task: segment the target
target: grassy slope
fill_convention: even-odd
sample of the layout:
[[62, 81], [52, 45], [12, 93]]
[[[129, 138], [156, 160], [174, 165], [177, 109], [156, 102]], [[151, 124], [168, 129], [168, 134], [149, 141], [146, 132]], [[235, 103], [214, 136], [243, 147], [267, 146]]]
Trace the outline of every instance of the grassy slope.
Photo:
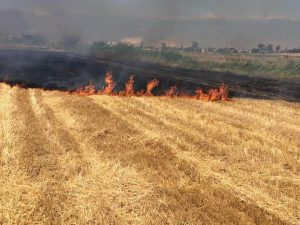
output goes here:
[[291, 79], [300, 79], [300, 59], [292, 56], [288, 57], [284, 57], [280, 55], [272, 54], [274, 55], [239, 54], [202, 54], [186, 53], [185, 55], [189, 56], [196, 61], [199, 68], [209, 70], [222, 71], [248, 75], [253, 76], [260, 76], [272, 78]]
[[202, 54], [198, 52], [195, 53], [191, 52], [183, 52], [172, 50], [166, 50], [162, 51], [156, 50], [140, 50], [133, 47], [121, 44], [111, 48], [99, 49], [91, 49], [90, 54], [97, 57], [115, 60], [138, 62], [156, 63], [156, 64], [178, 68], [215, 71], [224, 72], [228, 72], [251, 76], [257, 76], [261, 77], [300, 80], [300, 60], [299, 55], [293, 54], [282, 55], [276, 54], [265, 55], [253, 54], [224, 54], [216, 53]]
[[168, 66], [190, 69], [200, 69], [213, 71], [237, 73], [237, 74], [244, 75], [281, 79], [291, 79], [300, 80], [300, 59], [293, 57], [281, 57], [278, 55], [267, 55], [245, 54], [221, 54], [213, 53], [209, 54], [191, 53], [183, 53], [183, 54], [171, 52], [161, 52], [149, 51], [142, 54], [139, 59], [143, 61], [156, 63]]
[[300, 224], [300, 142], [300, 105], [286, 102], [242, 99], [226, 103], [209, 103], [185, 99], [149, 98], [129, 98], [102, 96], [85, 97], [73, 96], [58, 92], [46, 92], [39, 90], [27, 90], [0, 85], [0, 174], [1, 191], [0, 224], [157, 224]]

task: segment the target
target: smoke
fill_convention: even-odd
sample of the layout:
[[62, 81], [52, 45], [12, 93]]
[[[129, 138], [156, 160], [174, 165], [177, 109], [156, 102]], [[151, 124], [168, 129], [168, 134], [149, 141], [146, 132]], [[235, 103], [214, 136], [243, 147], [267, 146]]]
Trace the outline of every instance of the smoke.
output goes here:
[[[156, 42], [168, 40], [176, 40], [187, 44], [196, 39], [205, 46], [222, 46], [226, 45], [237, 47], [243, 45], [248, 48], [258, 41], [271, 42], [287, 45], [300, 45], [300, 33], [299, 29], [300, 19], [298, 12], [300, 2], [296, 0], [254, 0], [250, 1], [244, 0], [188, 0], [184, 1], [178, 0], [84, 0], [0, 0], [0, 34], [12, 34], [33, 30], [44, 34], [50, 39], [59, 39], [63, 33], [74, 33], [81, 36], [85, 41], [106, 40], [117, 40], [134, 37], [140, 37], [150, 42]], [[286, 33], [293, 31], [293, 36]], [[284, 22], [285, 27], [281, 27]]]
[[0, 35], [16, 34], [20, 32], [20, 31], [24, 31], [30, 28], [30, 26], [28, 22], [25, 14], [21, 11], [12, 9], [13, 10], [0, 10]]

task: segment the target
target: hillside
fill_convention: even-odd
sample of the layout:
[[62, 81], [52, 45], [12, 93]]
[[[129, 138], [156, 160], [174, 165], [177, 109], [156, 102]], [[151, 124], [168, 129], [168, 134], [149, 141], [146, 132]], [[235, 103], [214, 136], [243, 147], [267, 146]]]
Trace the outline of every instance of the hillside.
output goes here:
[[215, 103], [186, 99], [159, 97], [124, 97], [98, 96], [82, 97], [57, 91], [44, 91], [37, 89], [23, 89], [0, 84], [0, 184], [0, 224], [177, 224], [300, 224], [300, 104], [276, 100], [235, 99], [229, 102]]

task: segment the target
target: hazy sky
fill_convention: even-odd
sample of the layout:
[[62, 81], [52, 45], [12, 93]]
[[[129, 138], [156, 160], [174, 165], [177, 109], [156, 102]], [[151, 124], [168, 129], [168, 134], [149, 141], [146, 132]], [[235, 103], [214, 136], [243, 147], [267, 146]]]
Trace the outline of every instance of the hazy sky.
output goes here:
[[[186, 41], [199, 38], [201, 37], [201, 31], [196, 32], [200, 25], [196, 28], [197, 24], [189, 24], [185, 21], [192, 21], [219, 20], [219, 25], [211, 24], [211, 31], [206, 23], [202, 27], [202, 33], [205, 38], [212, 36], [217, 33], [222, 35], [224, 32], [224, 40], [220, 40], [220, 44], [232, 43], [236, 39], [244, 39], [251, 42], [260, 41], [266, 36], [253, 35], [240, 25], [233, 27], [234, 25], [227, 24], [223, 26], [222, 22], [235, 21], [246, 21], [261, 35], [264, 30], [259, 23], [274, 20], [287, 20], [293, 23], [300, 21], [300, 0], [0, 0], [0, 20], [6, 20], [0, 22], [1, 29], [7, 21], [7, 28], [11, 23], [17, 25], [16, 19], [12, 18], [5, 14], [8, 10], [15, 9], [24, 15], [18, 17], [24, 28], [29, 29], [40, 30], [45, 33], [59, 33], [67, 31], [76, 32], [89, 39], [97, 39], [97, 37], [104, 39], [114, 39], [139, 36], [148, 36], [155, 39], [164, 38], [176, 38], [180, 37]], [[273, 41], [282, 41], [288, 45], [291, 40], [282, 36], [279, 32], [284, 30], [278, 29], [278, 38]], [[228, 29], [234, 32], [235, 37], [226, 33]], [[219, 41], [217, 40], [207, 40], [208, 45]], [[276, 35], [271, 30], [266, 34]], [[186, 36], [179, 34], [184, 31], [187, 32]], [[281, 25], [271, 24], [274, 28]], [[257, 25], [250, 24], [249, 20]], [[213, 34], [204, 34], [204, 32], [211, 33]], [[230, 37], [230, 41], [225, 39]], [[229, 28], [223, 29], [228, 25]]]
[[11, 8], [29, 11], [42, 10], [52, 13], [60, 12], [71, 13], [77, 12], [94, 14], [94, 13], [117, 14], [124, 16], [135, 17], [157, 17], [162, 19], [185, 18], [219, 17], [232, 18], [279, 18], [300, 19], [300, 1], [298, 0], [183, 0], [99, 0], [16, 0], [0, 0], [0, 8], [5, 9], [11, 9]]

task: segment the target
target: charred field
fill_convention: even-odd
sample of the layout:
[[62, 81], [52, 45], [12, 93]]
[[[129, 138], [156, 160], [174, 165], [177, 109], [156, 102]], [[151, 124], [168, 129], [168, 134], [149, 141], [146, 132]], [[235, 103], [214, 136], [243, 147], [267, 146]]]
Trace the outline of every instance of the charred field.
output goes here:
[[[52, 52], [25, 50], [0, 50], [0, 57], [0, 111], [0, 224], [179, 224], [249, 224], [253, 225], [278, 224], [282, 225], [300, 224], [300, 123], [299, 82], [289, 81], [255, 78], [224, 73], [178, 69], [150, 64], [115, 62], [80, 56], [63, 52]], [[102, 95], [83, 96], [66, 93], [92, 83], [100, 90], [105, 84], [104, 75], [108, 70], [112, 71], [117, 91], [122, 90], [131, 75], [135, 75], [134, 90], [144, 88], [151, 79], [158, 79], [161, 83], [153, 91], [154, 96], [131, 97]], [[204, 90], [219, 87], [224, 82], [229, 88], [232, 101], [211, 102], [185, 98], [171, 98], [159, 95], [175, 85], [183, 92], [195, 90], [200, 87]]]
[[126, 82], [132, 74], [135, 76], [135, 89], [145, 88], [148, 82], [152, 79], [159, 79], [160, 85], [154, 90], [155, 94], [162, 94], [172, 86], [176, 85], [179, 91], [186, 92], [193, 92], [198, 88], [205, 90], [218, 87], [222, 84], [226, 84], [229, 88], [232, 97], [252, 98], [261, 99], [275, 99], [291, 101], [299, 101], [300, 97], [300, 81], [280, 80], [252, 77], [235, 74], [197, 70], [191, 70], [168, 67], [154, 64], [146, 63], [112, 61], [108, 59], [100, 59], [72, 54], [64, 52], [5, 49], [0, 50], [0, 80], [11, 85], [20, 85], [24, 87], [34, 87], [52, 90], [75, 90], [89, 84], [94, 84], [100, 90], [104, 85], [104, 76], [107, 71], [111, 71], [116, 82], [116, 90], [119, 91], [123, 89]]

